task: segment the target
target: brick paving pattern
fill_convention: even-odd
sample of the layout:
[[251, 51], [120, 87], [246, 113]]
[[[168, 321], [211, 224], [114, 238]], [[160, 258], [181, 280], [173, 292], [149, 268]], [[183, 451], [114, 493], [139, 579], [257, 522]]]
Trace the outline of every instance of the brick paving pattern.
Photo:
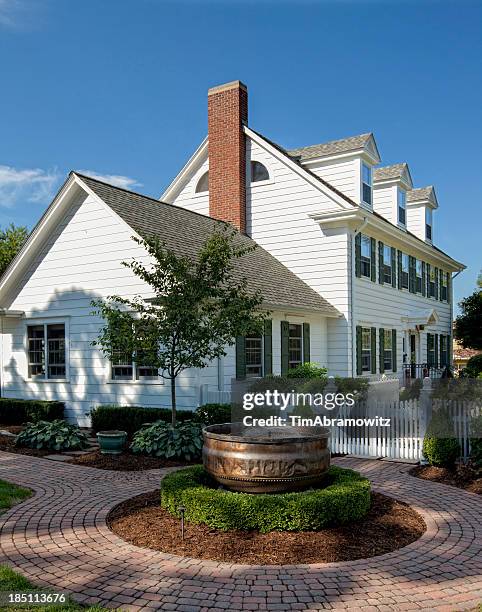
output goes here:
[[157, 488], [164, 469], [139, 472], [113, 472], [59, 463], [26, 456], [0, 453], [0, 478], [34, 489], [36, 495], [0, 516], [0, 561], [10, 565], [38, 584], [72, 592], [75, 600], [88, 604], [97, 603], [122, 610], [173, 610], [188, 612], [232, 610], [307, 610], [348, 609], [365, 611], [405, 610], [450, 611], [473, 609], [482, 599], [482, 497], [458, 489], [413, 478], [407, 474], [409, 465], [349, 458], [335, 459], [336, 464], [356, 469], [371, 479], [375, 490], [409, 503], [425, 518], [428, 529], [418, 541], [398, 551], [365, 560], [296, 566], [248, 566], [184, 558], [131, 546], [109, 531], [105, 519], [110, 509], [127, 498]]

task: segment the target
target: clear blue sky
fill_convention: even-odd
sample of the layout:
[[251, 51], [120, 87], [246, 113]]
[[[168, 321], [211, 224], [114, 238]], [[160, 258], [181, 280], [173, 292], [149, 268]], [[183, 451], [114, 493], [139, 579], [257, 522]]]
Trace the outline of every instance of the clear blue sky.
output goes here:
[[442, 1], [255, 0], [237, 1], [89, 0], [0, 0], [0, 225], [12, 222], [33, 226], [70, 169], [85, 170], [104, 176], [116, 176], [119, 183], [158, 197], [206, 134], [206, 94], [208, 87], [235, 79], [244, 80], [250, 91], [250, 125], [282, 145], [292, 148], [373, 130], [384, 164], [408, 161], [415, 186], [435, 185], [440, 207], [434, 217], [435, 242], [469, 267], [455, 282], [456, 300], [473, 291], [478, 270], [482, 267], [482, 118], [482, 2], [466, 0]]

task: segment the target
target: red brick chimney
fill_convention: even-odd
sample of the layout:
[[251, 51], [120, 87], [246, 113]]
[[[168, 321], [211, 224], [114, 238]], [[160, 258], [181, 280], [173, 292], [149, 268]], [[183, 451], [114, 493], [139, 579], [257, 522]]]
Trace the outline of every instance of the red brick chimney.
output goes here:
[[243, 125], [247, 124], [248, 114], [248, 95], [246, 86], [238, 80], [209, 89], [208, 95], [208, 126], [209, 178], [209, 213], [211, 217], [231, 223], [242, 232], [246, 233], [246, 145]]

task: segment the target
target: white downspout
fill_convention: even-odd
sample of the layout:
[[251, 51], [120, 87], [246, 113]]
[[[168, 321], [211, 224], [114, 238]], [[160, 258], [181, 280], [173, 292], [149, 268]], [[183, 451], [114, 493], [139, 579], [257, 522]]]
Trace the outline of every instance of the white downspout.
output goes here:
[[354, 231], [351, 243], [351, 263], [350, 286], [350, 299], [351, 325], [351, 336], [352, 378], [356, 377], [356, 342], [355, 311], [354, 313], [355, 305], [354, 292], [355, 284], [354, 280], [356, 272], [356, 254], [355, 239], [357, 235], [364, 229], [368, 222], [368, 218], [364, 217], [362, 224]]

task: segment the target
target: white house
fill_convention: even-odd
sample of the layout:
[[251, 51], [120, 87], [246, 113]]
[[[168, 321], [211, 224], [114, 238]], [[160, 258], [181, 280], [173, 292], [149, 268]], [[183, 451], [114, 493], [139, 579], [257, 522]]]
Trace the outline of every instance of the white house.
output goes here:
[[0, 283], [1, 359], [1, 395], [65, 400], [69, 417], [85, 425], [90, 408], [106, 403], [169, 407], [169, 387], [154, 369], [133, 363], [128, 355], [111, 364], [92, 345], [102, 322], [92, 314], [91, 300], [113, 294], [151, 296], [150, 289], [120, 263], [133, 257], [146, 260], [147, 255], [131, 237], [157, 235], [174, 251], [194, 255], [218, 219], [235, 225], [248, 243], [253, 241], [259, 246], [243, 260], [238, 273], [247, 277], [252, 290], [259, 291], [272, 315], [263, 335], [237, 339], [236, 346], [227, 348], [227, 356], [201, 370], [185, 371], [178, 384], [179, 406], [192, 408], [205, 398], [228, 397], [234, 379], [282, 372], [304, 361], [319, 362], [333, 375], [379, 377], [382, 373], [403, 378], [431, 370], [436, 373], [451, 361], [452, 277], [465, 267], [435, 247], [432, 213], [438, 206], [433, 186], [414, 189], [407, 163], [382, 168], [372, 133], [288, 151], [248, 127], [247, 88], [238, 81], [210, 89], [208, 97], [208, 136], [158, 201], [72, 172]]

